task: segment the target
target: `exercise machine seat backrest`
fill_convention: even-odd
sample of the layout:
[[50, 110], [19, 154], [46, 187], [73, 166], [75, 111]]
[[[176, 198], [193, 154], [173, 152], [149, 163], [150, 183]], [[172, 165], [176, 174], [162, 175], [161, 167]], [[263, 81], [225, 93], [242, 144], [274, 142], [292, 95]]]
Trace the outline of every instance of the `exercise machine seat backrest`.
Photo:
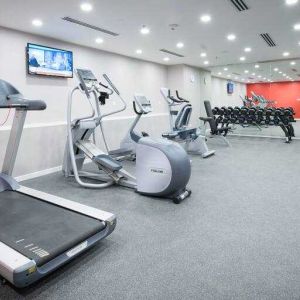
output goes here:
[[21, 93], [13, 86], [9, 83], [5, 81], [0, 79], [0, 107], [3, 108], [12, 108], [28, 110], [45, 110], [47, 106], [45, 102], [41, 100], [29, 100], [25, 99]]
[[175, 128], [176, 130], [180, 130], [184, 128], [185, 127], [187, 127], [189, 122], [192, 111], [192, 107], [191, 104], [188, 104], [183, 107], [182, 108], [178, 114], [176, 118], [175, 124]]
[[217, 130], [217, 126], [216, 122], [214, 118], [214, 114], [213, 114], [211, 106], [210, 101], [206, 101], [208, 100], [204, 101], [205, 110], [206, 110], [207, 117], [212, 118], [207, 122], [209, 122], [211, 129], [212, 132], [216, 132]]

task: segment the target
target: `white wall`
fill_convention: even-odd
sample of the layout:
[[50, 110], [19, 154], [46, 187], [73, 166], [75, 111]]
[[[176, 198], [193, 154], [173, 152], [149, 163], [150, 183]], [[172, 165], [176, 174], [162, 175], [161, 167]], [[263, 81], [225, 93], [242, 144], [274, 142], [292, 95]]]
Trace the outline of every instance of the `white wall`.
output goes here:
[[[99, 79], [106, 72], [121, 92], [128, 104], [127, 110], [106, 120], [105, 127], [109, 136], [108, 140], [112, 147], [117, 147], [121, 138], [125, 134], [133, 120], [132, 101], [134, 92], [143, 93], [151, 99], [153, 107], [153, 112], [150, 123], [148, 118], [141, 122], [144, 131], [149, 131], [152, 135], [159, 136], [161, 132], [168, 130], [168, 121], [167, 108], [160, 94], [160, 88], [167, 85], [167, 68], [162, 65], [139, 60], [94, 49], [79, 46], [55, 40], [20, 32], [0, 27], [0, 38], [1, 42], [0, 53], [0, 78], [10, 82], [28, 98], [43, 99], [47, 104], [47, 110], [40, 112], [30, 112], [27, 119], [23, 137], [20, 148], [15, 171], [15, 175], [26, 174], [61, 165], [63, 156], [63, 152], [66, 136], [66, 110], [68, 93], [77, 82], [76, 78], [70, 79], [45, 78], [27, 75], [26, 68], [25, 48], [28, 42], [71, 50], [74, 54], [74, 67], [91, 68]], [[0, 127], [0, 167], [2, 163], [13, 113], [4, 127]], [[75, 102], [74, 117], [88, 113], [87, 104], [84, 97], [77, 96]], [[118, 105], [118, 98], [113, 97], [103, 109], [106, 111]], [[0, 113], [0, 123], [4, 120], [8, 111], [3, 109]]]
[[211, 82], [212, 83], [211, 100], [212, 107], [217, 106], [221, 107], [224, 106], [242, 106], [242, 101], [240, 97], [240, 96], [244, 97], [246, 94], [246, 84], [241, 83], [237, 82], [233, 82], [234, 84], [234, 93], [230, 95], [230, 94], [227, 93], [227, 85], [228, 81], [225, 79], [220, 78], [216, 77], [212, 77]]
[[186, 65], [179, 65], [179, 66], [168, 67], [168, 87], [174, 92], [177, 88], [184, 99], [185, 98], [189, 100], [193, 107], [193, 111], [190, 124], [196, 127], [200, 125], [199, 118], [200, 116], [205, 115], [205, 112], [203, 102], [211, 98], [211, 73], [208, 71], [199, 68]]

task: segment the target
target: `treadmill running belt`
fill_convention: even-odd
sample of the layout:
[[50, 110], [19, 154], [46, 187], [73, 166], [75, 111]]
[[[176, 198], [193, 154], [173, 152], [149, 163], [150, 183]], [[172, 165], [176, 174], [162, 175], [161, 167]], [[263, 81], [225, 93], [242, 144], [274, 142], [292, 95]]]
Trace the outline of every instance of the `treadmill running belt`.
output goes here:
[[0, 241], [4, 243], [29, 258], [35, 260], [38, 267], [48, 262], [55, 257], [77, 245], [93, 235], [105, 229], [104, 224], [98, 220], [89, 217], [48, 203], [20, 193], [11, 191], [6, 191], [0, 193]]

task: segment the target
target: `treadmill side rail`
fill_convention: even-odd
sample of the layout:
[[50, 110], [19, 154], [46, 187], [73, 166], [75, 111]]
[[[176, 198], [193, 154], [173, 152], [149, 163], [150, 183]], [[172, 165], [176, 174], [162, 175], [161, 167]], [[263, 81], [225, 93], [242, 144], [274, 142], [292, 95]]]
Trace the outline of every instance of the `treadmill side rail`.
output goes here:
[[91, 207], [82, 204], [53, 195], [36, 190], [24, 186], [20, 186], [16, 191], [24, 194], [29, 195], [43, 201], [71, 210], [102, 221], [107, 222], [111, 224], [115, 223], [116, 219], [115, 215], [111, 213]]
[[14, 273], [16, 269], [18, 269], [22, 268], [25, 266], [27, 266], [29, 270], [31, 267], [35, 267], [35, 263], [31, 260], [17, 251], [13, 249], [5, 244], [1, 242], [0, 243], [0, 274], [11, 283], [14, 283]]

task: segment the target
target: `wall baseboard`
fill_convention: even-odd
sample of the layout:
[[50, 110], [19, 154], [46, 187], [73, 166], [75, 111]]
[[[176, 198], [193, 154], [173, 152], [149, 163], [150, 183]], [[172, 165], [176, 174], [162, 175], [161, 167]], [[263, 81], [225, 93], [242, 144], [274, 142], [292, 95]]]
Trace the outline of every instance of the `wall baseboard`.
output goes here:
[[[19, 182], [32, 179], [43, 176], [62, 171], [62, 166], [59, 166], [55, 167], [39, 171], [23, 175], [19, 176], [14, 179], [18, 182]], [[86, 158], [84, 162], [84, 164], [90, 163], [92, 162], [91, 159], [87, 158]]]
[[59, 166], [55, 167], [39, 171], [32, 173], [27, 174], [19, 176], [15, 178], [17, 182], [19, 182], [32, 179], [46, 175], [52, 174], [53, 173], [58, 172], [62, 170], [62, 166]]

